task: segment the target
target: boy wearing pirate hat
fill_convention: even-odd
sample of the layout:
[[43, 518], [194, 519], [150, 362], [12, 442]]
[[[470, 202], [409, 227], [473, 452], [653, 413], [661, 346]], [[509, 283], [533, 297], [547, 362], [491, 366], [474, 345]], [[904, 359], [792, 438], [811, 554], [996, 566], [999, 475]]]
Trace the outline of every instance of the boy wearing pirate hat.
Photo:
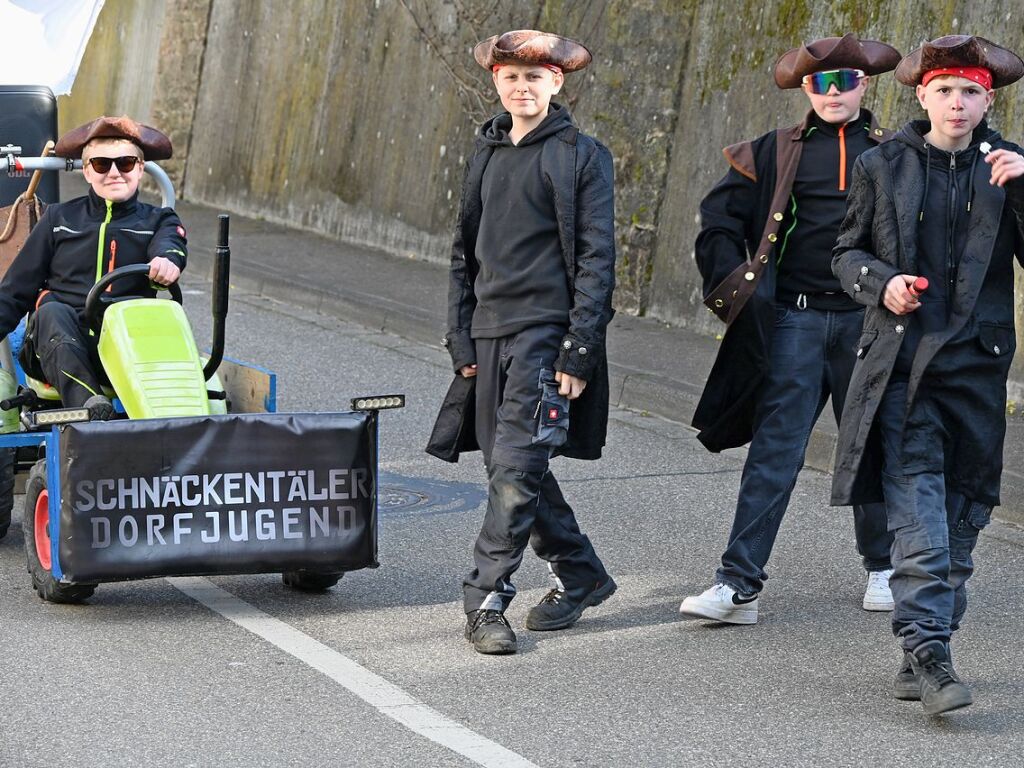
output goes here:
[[909, 122], [890, 143], [861, 157], [854, 172], [848, 212], [835, 249], [833, 268], [848, 293], [867, 308], [855, 371], [843, 416], [833, 487], [833, 504], [886, 500], [889, 528], [894, 531], [892, 590], [895, 601], [893, 628], [905, 653], [894, 683], [896, 698], [919, 700], [930, 715], [970, 705], [973, 696], [953, 669], [949, 642], [966, 612], [966, 582], [973, 571], [972, 551], [999, 498], [1007, 377], [1015, 346], [1013, 259], [1024, 260], [1024, 156], [1020, 147], [1004, 140], [984, 122], [996, 90], [1024, 77], [1024, 62], [1014, 53], [976, 36], [954, 35], [933, 40], [904, 58], [894, 73], [899, 81], [914, 88], [928, 119]]
[[[475, 59], [489, 71], [505, 111], [482, 125], [465, 177], [451, 263], [448, 322], [445, 340], [457, 377], [452, 391], [437, 422], [440, 428], [450, 407], [461, 414], [472, 405], [469, 379], [475, 380], [475, 438], [483, 453], [488, 479], [488, 505], [474, 551], [475, 567], [464, 581], [465, 635], [482, 654], [514, 653], [517, 639], [503, 614], [516, 593], [511, 581], [528, 543], [549, 566], [555, 586], [527, 615], [526, 626], [533, 630], [558, 630], [572, 625], [586, 608], [603, 602], [617, 589], [587, 537], [582, 532], [548, 465], [554, 453], [585, 459], [598, 459], [604, 444], [609, 406], [604, 332], [611, 317], [615, 259], [612, 156], [604, 146], [577, 130], [567, 109], [551, 100], [560, 91], [565, 73], [583, 69], [591, 61], [591, 52], [575, 41], [542, 32], [520, 29], [484, 40], [475, 47]], [[427, 451], [457, 461], [457, 450], [445, 452], [433, 442]]]
[[[137, 200], [144, 161], [171, 158], [172, 148], [167, 135], [124, 116], [116, 118], [101, 117], [66, 133], [56, 142], [55, 155], [83, 161], [83, 173], [91, 188], [86, 196], [48, 207], [0, 284], [0, 339], [12, 331], [27, 312], [31, 313], [20, 357], [27, 374], [53, 384], [67, 407], [87, 407], [95, 420], [112, 416], [112, 404], [102, 392], [103, 378], [96, 348], [96, 338], [86, 330], [83, 314], [86, 295], [103, 274], [126, 264], [149, 263], [149, 280], [166, 286], [176, 281], [186, 262], [186, 233], [173, 209], [154, 207]], [[155, 295], [145, 277], [133, 285], [129, 279], [112, 290], [133, 295]]]
[[[830, 396], [838, 421], [854, 362], [853, 350], [862, 325], [863, 311], [843, 290], [831, 271], [831, 251], [845, 211], [853, 163], [859, 155], [890, 136], [861, 105], [869, 77], [892, 70], [901, 56], [892, 46], [847, 35], [818, 40], [786, 52], [776, 63], [774, 77], [780, 89], [802, 89], [812, 106], [803, 122], [724, 149], [730, 169], [701, 203], [702, 228], [694, 246], [709, 309], [729, 325], [693, 420], [703, 444], [713, 452], [750, 443], [729, 540], [710, 589], [682, 600], [681, 614], [733, 624], [755, 624], [768, 560], [805, 455], [809, 434]], [[888, 582], [891, 536], [886, 529], [884, 508], [875, 504], [854, 507], [855, 536], [868, 578], [862, 605], [865, 610], [892, 610]]]

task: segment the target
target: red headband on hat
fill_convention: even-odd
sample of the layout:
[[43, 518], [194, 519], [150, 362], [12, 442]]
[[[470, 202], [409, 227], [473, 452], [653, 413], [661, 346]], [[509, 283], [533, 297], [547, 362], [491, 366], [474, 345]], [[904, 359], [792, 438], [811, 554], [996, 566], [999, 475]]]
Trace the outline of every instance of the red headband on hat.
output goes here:
[[[562, 73], [562, 69], [558, 66], [553, 64], [543, 63], [545, 64], [538, 64], [535, 66], [541, 66], [547, 68], [555, 73]], [[492, 66], [492, 72], [497, 72], [501, 67], [507, 65], [501, 64], [496, 64]]]
[[921, 80], [921, 84], [925, 86], [934, 78], [940, 76], [953, 76], [966, 78], [974, 81], [981, 85], [987, 90], [992, 90], [993, 78], [991, 71], [989, 69], [981, 67], [948, 67], [946, 68], [939, 68], [930, 70], [924, 73]]

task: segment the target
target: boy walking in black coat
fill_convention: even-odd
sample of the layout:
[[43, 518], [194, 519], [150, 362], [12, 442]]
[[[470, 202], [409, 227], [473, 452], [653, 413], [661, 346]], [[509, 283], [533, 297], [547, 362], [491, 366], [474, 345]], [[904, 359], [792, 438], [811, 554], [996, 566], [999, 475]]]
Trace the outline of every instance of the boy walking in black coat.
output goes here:
[[520, 30], [489, 38], [475, 46], [475, 59], [490, 72], [506, 112], [483, 124], [467, 171], [452, 257], [448, 329], [445, 340], [457, 375], [475, 379], [475, 433], [488, 473], [488, 505], [474, 552], [475, 567], [464, 581], [465, 635], [479, 653], [515, 653], [516, 637], [503, 614], [516, 593], [510, 579], [519, 566], [527, 543], [548, 563], [555, 586], [527, 616], [529, 630], [557, 630], [573, 625], [584, 609], [605, 600], [617, 589], [576, 520], [547, 464], [554, 453], [597, 459], [604, 443], [608, 403], [605, 337], [614, 285], [613, 176], [611, 156], [605, 147], [577, 130], [566, 108], [550, 101], [563, 84], [563, 73], [583, 69], [591, 60], [589, 51], [577, 42], [543, 32]]
[[[702, 228], [695, 247], [709, 308], [730, 325], [694, 417], [701, 441], [713, 452], [750, 443], [729, 540], [710, 589], [684, 599], [679, 609], [684, 615], [732, 624], [756, 624], [767, 564], [803, 460], [811, 431], [830, 396], [838, 420], [855, 359], [854, 350], [864, 313], [845, 293], [831, 271], [831, 251], [844, 213], [854, 159], [889, 136], [860, 105], [870, 76], [892, 70], [901, 56], [892, 46], [850, 35], [819, 40], [788, 51], [776, 62], [775, 79], [780, 89], [802, 88], [812, 107], [804, 122], [725, 149], [731, 169], [701, 203]], [[886, 530], [883, 505], [869, 504], [854, 507], [854, 531], [868, 579], [862, 603], [865, 610], [884, 611], [893, 609], [888, 583], [891, 537]]]
[[896, 699], [920, 700], [928, 715], [968, 706], [973, 697], [953, 668], [949, 644], [966, 611], [966, 583], [973, 571], [972, 551], [999, 498], [1007, 379], [1015, 347], [1013, 259], [1024, 262], [1024, 153], [987, 126], [984, 119], [998, 89], [1024, 77], [1024, 62], [1016, 54], [979, 37], [956, 35], [935, 39], [902, 59], [894, 74], [902, 83], [912, 86], [929, 119], [909, 122], [893, 141], [862, 156], [855, 167], [848, 211], [834, 254], [833, 269], [849, 295], [868, 307], [841, 428], [833, 487], [833, 504], [885, 500], [889, 528], [894, 532], [892, 590], [895, 602], [893, 627], [905, 654], [893, 685]]

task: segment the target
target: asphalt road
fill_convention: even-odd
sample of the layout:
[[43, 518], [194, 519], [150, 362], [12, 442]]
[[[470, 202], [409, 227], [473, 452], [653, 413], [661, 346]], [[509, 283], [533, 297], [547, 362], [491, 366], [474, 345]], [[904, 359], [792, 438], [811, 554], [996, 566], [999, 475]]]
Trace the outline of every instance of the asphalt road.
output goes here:
[[[446, 356], [437, 349], [236, 292], [228, 329], [229, 354], [278, 371], [280, 410], [342, 409], [353, 395], [405, 391], [409, 408], [381, 414], [381, 568], [350, 573], [329, 593], [308, 596], [286, 590], [275, 575], [102, 585], [86, 606], [49, 605], [36, 599], [26, 573], [19, 525], [0, 544], [0, 767], [40, 766], [701, 766], [1020, 765], [1024, 747], [1024, 674], [1020, 660], [1024, 621], [1019, 594], [1024, 556], [1024, 532], [997, 522], [980, 539], [967, 624], [954, 643], [958, 669], [975, 690], [976, 705], [941, 719], [926, 718], [916, 703], [894, 701], [888, 691], [899, 657], [886, 616], [860, 610], [864, 581], [847, 512], [826, 507], [828, 477], [809, 471], [801, 477], [772, 562], [758, 626], [716, 627], [678, 617], [680, 597], [707, 588], [730, 523], [743, 453], [709, 456], [682, 425], [623, 411], [614, 412], [606, 458], [596, 463], [556, 460], [555, 469], [585, 528], [619, 584], [618, 594], [566, 632], [533, 634], [522, 628], [526, 611], [547, 589], [546, 570], [530, 553], [516, 579], [521, 593], [508, 613], [522, 648], [516, 657], [479, 657], [462, 638], [460, 585], [482, 515], [483, 471], [476, 457], [448, 466], [421, 452], [449, 375]], [[209, 338], [206, 286], [193, 283], [186, 297], [201, 345]]]

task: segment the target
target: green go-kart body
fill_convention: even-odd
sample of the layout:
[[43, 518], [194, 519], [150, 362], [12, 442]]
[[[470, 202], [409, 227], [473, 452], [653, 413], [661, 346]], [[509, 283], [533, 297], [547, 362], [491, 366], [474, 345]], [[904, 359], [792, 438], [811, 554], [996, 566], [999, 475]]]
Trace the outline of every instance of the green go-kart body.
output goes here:
[[[135, 299], [111, 305], [105, 312], [98, 345], [99, 355], [107, 376], [128, 417], [132, 419], [195, 416], [227, 413], [226, 401], [210, 399], [199, 351], [193, 337], [188, 320], [181, 306], [175, 302], [146, 299]], [[212, 379], [209, 386], [218, 389], [219, 380]]]

